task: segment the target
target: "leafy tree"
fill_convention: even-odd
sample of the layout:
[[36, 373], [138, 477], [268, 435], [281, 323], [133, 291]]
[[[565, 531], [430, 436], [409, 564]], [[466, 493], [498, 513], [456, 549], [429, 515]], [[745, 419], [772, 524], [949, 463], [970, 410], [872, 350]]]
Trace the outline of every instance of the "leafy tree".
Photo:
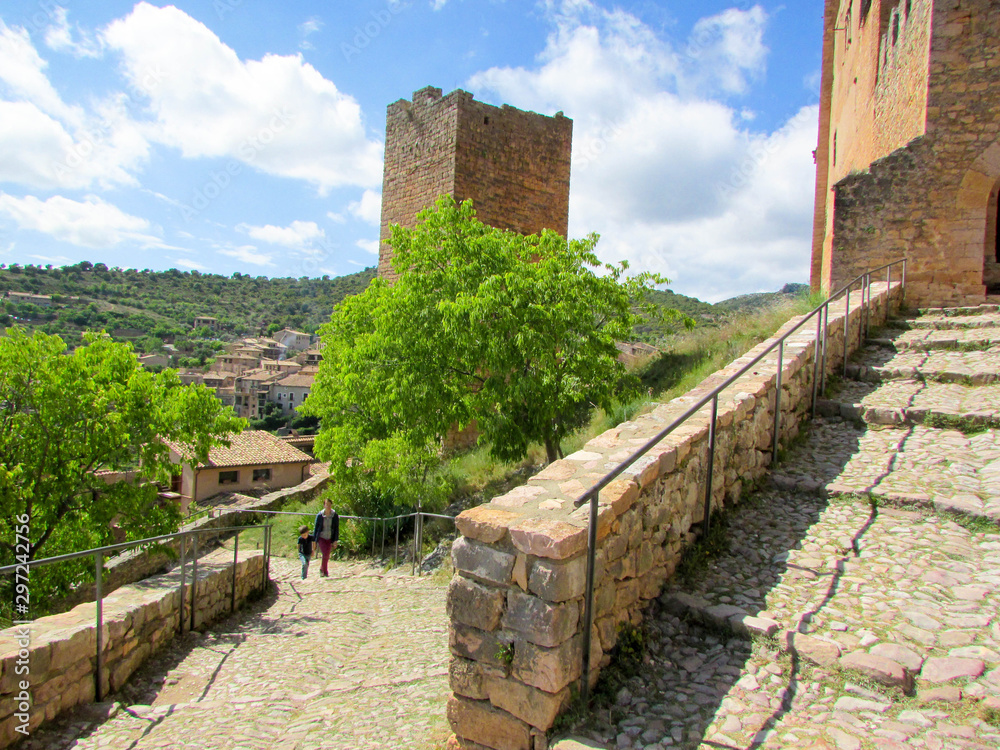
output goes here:
[[[324, 423], [316, 444], [317, 455], [331, 463], [338, 485], [370, 483], [379, 491], [392, 486], [399, 492], [412, 492], [439, 459], [442, 440], [451, 428], [475, 422], [495, 457], [506, 460], [522, 459], [532, 441], [544, 444], [549, 461], [561, 455], [560, 442], [577, 427], [593, 405], [609, 408], [614, 398], [633, 386], [619, 361], [615, 341], [628, 340], [642, 313], [658, 314], [641, 300], [651, 284], [667, 281], [649, 273], [626, 279], [627, 264], [601, 265], [594, 252], [597, 235], [571, 242], [549, 230], [529, 237], [489, 227], [476, 220], [472, 204], [442, 197], [434, 209], [421, 212], [417, 229], [393, 227], [390, 241], [399, 278], [393, 285], [376, 278], [362, 294], [347, 298], [335, 308], [330, 322], [321, 329], [325, 356], [309, 399], [300, 411], [321, 417]], [[690, 322], [677, 311], [661, 311], [658, 315]]]
[[285, 426], [287, 420], [280, 405], [275, 402], [266, 402], [260, 414], [260, 418], [256, 419], [250, 421], [250, 428], [256, 430], [264, 430], [273, 432]]
[[[204, 461], [210, 448], [246, 426], [204, 386], [182, 386], [174, 370], [155, 374], [143, 371], [129, 345], [116, 343], [104, 334], [85, 334], [85, 344], [69, 354], [61, 338], [37, 332], [31, 336], [15, 326], [0, 341], [0, 517], [7, 530], [0, 538], [0, 560], [11, 563], [15, 550], [15, 524], [26, 524], [30, 530], [29, 559], [77, 550], [113, 542], [112, 522], [130, 539], [174, 531], [180, 514], [174, 504], [158, 504], [155, 482], [168, 482], [173, 469], [164, 439], [188, 445], [191, 455]], [[139, 480], [106, 484], [98, 472], [136, 470]]]

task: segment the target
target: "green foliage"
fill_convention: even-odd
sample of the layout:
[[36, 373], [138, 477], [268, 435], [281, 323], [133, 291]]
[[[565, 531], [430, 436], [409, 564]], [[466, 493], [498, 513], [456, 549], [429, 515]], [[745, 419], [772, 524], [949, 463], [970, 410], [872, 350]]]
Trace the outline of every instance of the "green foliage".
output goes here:
[[708, 534], [702, 536], [692, 545], [684, 550], [681, 560], [677, 567], [677, 574], [685, 581], [689, 581], [701, 571], [707, 568], [709, 563], [729, 550], [729, 541], [727, 532], [729, 523], [728, 514], [721, 512], [717, 512], [712, 516]]
[[[256, 335], [264, 326], [275, 332], [286, 325], [312, 333], [327, 318], [332, 307], [346, 296], [362, 291], [374, 276], [374, 269], [333, 279], [251, 277], [245, 274], [235, 274], [231, 277], [172, 269], [166, 272], [113, 268], [83, 262], [60, 268], [35, 266], [0, 268], [0, 291], [27, 291], [52, 295], [54, 307], [45, 309], [32, 305], [24, 310], [31, 314], [18, 322], [29, 329], [39, 329], [54, 320], [62, 321], [67, 328], [67, 343], [76, 343], [82, 331], [106, 329], [115, 337], [116, 329], [136, 329], [141, 336], [167, 337], [190, 331], [194, 316], [209, 315], [220, 320], [224, 336]], [[221, 335], [206, 329], [199, 331], [203, 338]], [[18, 312], [8, 309], [7, 313], [22, 318]]]
[[494, 658], [508, 669], [513, 662], [515, 653], [514, 644], [512, 643], [502, 643], [498, 645], [497, 650], [494, 655]]
[[[617, 359], [615, 341], [628, 339], [639, 317], [633, 310], [650, 283], [664, 281], [647, 273], [626, 280], [624, 266], [600, 265], [593, 251], [597, 236], [570, 243], [552, 231], [526, 237], [486, 226], [477, 220], [470, 201], [459, 205], [446, 196], [422, 215], [417, 229], [393, 228], [391, 239], [399, 278], [392, 286], [377, 278], [364, 292], [339, 304], [322, 332], [325, 357], [304, 413], [320, 416], [324, 424], [316, 445], [317, 455], [330, 462], [339, 488], [364, 483], [410, 506], [442, 489], [426, 486], [441, 460], [440, 446], [451, 428], [475, 423], [494, 457], [505, 462], [522, 460], [533, 441], [544, 444], [549, 461], [557, 458], [563, 438], [587, 420], [594, 404], [610, 408], [615, 396], [635, 386]], [[684, 317], [649, 304], [641, 307], [662, 319]]]
[[274, 402], [267, 402], [264, 407], [259, 418], [250, 420], [250, 428], [254, 430], [263, 430], [273, 432], [285, 426], [287, 420], [280, 405]]
[[[105, 335], [87, 334], [85, 345], [68, 354], [61, 338], [38, 332], [31, 336], [15, 326], [0, 339], [0, 521], [8, 530], [0, 536], [0, 565], [15, 561], [15, 518], [29, 527], [28, 560], [115, 542], [113, 526], [128, 540], [174, 531], [180, 514], [173, 503], [158, 504], [154, 482], [169, 482], [173, 470], [165, 440], [186, 444], [192, 455], [204, 460], [210, 448], [245, 426], [203, 386], [182, 386], [174, 370], [156, 374], [143, 371], [129, 345], [116, 343]], [[48, 566], [32, 573], [32, 594], [42, 598], [68, 586], [80, 572], [71, 566]], [[97, 472], [137, 470], [137, 480], [107, 484]]]

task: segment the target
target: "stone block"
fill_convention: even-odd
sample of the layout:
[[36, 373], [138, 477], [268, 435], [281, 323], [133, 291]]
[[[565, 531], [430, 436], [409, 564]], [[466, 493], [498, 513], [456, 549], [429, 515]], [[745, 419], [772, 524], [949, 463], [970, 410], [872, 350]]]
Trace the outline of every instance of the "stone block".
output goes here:
[[453, 692], [476, 700], [486, 700], [488, 697], [485, 686], [485, 681], [488, 677], [505, 678], [505, 671], [499, 667], [493, 667], [483, 663], [452, 655], [449, 665], [449, 676], [450, 686]]
[[570, 697], [570, 690], [565, 688], [554, 695], [511, 679], [487, 678], [486, 689], [492, 704], [538, 729], [545, 731], [551, 727], [560, 711], [568, 704]]
[[579, 677], [581, 672], [581, 637], [577, 635], [554, 648], [546, 648], [527, 642], [516, 643], [511, 673], [515, 679], [550, 693], [557, 693]]
[[583, 554], [568, 560], [560, 561], [545, 559], [536, 560], [532, 566], [528, 582], [528, 590], [545, 600], [552, 602], [566, 601], [583, 595], [586, 585], [587, 557]]
[[985, 663], [980, 659], [956, 657], [933, 657], [926, 660], [920, 672], [920, 677], [922, 681], [942, 683], [962, 678], [979, 678], [985, 670]]
[[886, 657], [857, 651], [842, 656], [839, 661], [841, 668], [858, 671], [878, 683], [892, 687], [898, 687], [908, 692], [912, 686], [912, 677], [902, 665]]
[[784, 649], [797, 654], [800, 658], [823, 667], [832, 667], [837, 666], [841, 655], [841, 648], [837, 644], [804, 634], [792, 631], [785, 631], [780, 634], [779, 641]]
[[450, 619], [485, 631], [495, 630], [499, 625], [503, 611], [505, 596], [504, 590], [481, 585], [469, 579], [456, 575], [449, 586], [447, 594], [447, 611]]
[[487, 701], [476, 701], [452, 695], [447, 704], [447, 716], [453, 730], [458, 737], [473, 741], [495, 750], [532, 750], [530, 728], [528, 724], [506, 712], [494, 707]]
[[495, 666], [503, 666], [497, 657], [501, 647], [507, 644], [499, 638], [497, 632], [487, 632], [457, 623], [452, 623], [449, 635], [449, 645], [453, 655]]
[[520, 520], [521, 516], [515, 513], [490, 506], [486, 504], [475, 507], [462, 512], [455, 520], [460, 533], [466, 537], [490, 544], [500, 541], [507, 533], [508, 528]]
[[552, 559], [566, 559], [587, 548], [587, 529], [561, 521], [533, 518], [529, 518], [510, 528], [509, 532], [515, 548], [526, 554]]
[[511, 577], [516, 555], [460, 536], [452, 546], [452, 557], [455, 569], [484, 581], [505, 586], [511, 581]]
[[515, 559], [515, 563], [512, 572], [512, 580], [524, 591], [528, 591], [528, 567], [527, 556], [523, 553], [518, 553]]
[[553, 647], [563, 642], [575, 634], [580, 614], [577, 602], [571, 601], [559, 604], [552, 604], [540, 598], [511, 591], [507, 598], [507, 609], [503, 617], [503, 629], [520, 632], [525, 639], [540, 646]]
[[615, 516], [619, 516], [633, 506], [639, 495], [639, 487], [632, 478], [619, 477], [600, 490], [599, 499], [600, 504], [610, 505]]

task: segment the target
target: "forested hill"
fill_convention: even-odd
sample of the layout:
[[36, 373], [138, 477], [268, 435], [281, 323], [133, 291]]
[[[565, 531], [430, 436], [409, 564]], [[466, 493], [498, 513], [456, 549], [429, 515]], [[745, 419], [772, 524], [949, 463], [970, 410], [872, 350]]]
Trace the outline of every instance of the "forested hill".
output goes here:
[[127, 270], [84, 262], [60, 268], [16, 265], [0, 269], [0, 296], [10, 291], [52, 295], [54, 305], [49, 308], [4, 300], [4, 326], [13, 322], [59, 334], [72, 343], [85, 329], [127, 330], [132, 340], [144, 334], [159, 337], [190, 332], [196, 316], [216, 317], [224, 331], [237, 336], [286, 327], [311, 333], [328, 320], [333, 306], [345, 297], [363, 291], [375, 275], [374, 267], [342, 277], [304, 278], [272, 278], [235, 273], [230, 277], [199, 272]]

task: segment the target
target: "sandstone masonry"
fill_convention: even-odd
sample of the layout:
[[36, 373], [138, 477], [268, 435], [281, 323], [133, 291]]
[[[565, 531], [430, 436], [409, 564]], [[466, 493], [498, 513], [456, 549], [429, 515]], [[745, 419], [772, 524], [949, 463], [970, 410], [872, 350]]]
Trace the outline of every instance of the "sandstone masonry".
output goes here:
[[997, 194], [1000, 187], [1000, 87], [1000, 15], [992, 0], [826, 0], [812, 267], [812, 287], [831, 291], [865, 270], [902, 256], [908, 257], [908, 301], [918, 305], [982, 303], [988, 286], [1000, 285], [997, 233]]
[[[451, 551], [456, 572], [448, 592], [451, 658], [448, 716], [455, 733], [448, 747], [503, 750], [543, 750], [547, 731], [570, 700], [572, 685], [581, 678], [588, 507], [575, 504], [598, 480], [772, 342], [768, 340], [704, 381], [689, 393], [591, 439], [583, 449], [546, 467], [521, 487], [458, 516], [459, 537]], [[672, 432], [600, 493], [591, 658], [593, 682], [608, 661], [622, 622], [640, 623], [646, 603], [657, 596], [674, 571], [684, 548], [696, 538], [695, 524], [702, 520], [706, 481], [710, 412], [707, 406]], [[763, 476], [771, 462], [778, 355], [775, 351], [719, 395], [711, 507], [718, 510], [738, 502], [745, 487]], [[780, 441], [796, 435], [812, 401], [816, 327], [811, 321], [786, 341], [782, 363]], [[843, 303], [830, 309], [826, 371], [835, 373], [849, 353], [858, 348], [863, 317], [856, 293], [848, 316]], [[897, 280], [890, 290], [885, 282], [873, 285], [871, 322], [885, 321], [891, 297], [892, 307], [900, 305], [903, 293]], [[739, 627], [767, 632], [771, 626], [748, 616]], [[775, 335], [781, 335], [801, 319], [795, 318]]]
[[[0, 631], [0, 748], [8, 746], [24, 736], [15, 729], [20, 725], [20, 681], [29, 681], [29, 732], [74, 706], [95, 700], [96, 614], [95, 603], [85, 603], [68, 612], [37, 619], [29, 626], [30, 642], [26, 645], [19, 626]], [[150, 656], [177, 634], [181, 616], [186, 628], [191, 621], [190, 570], [182, 609], [180, 598], [180, 570], [128, 585], [103, 598], [103, 647], [102, 694], [119, 690], [132, 673]], [[226, 550], [199, 558], [194, 624], [197, 629], [232, 611], [233, 556]], [[263, 588], [264, 559], [260, 551], [242, 553], [236, 566], [236, 606], [240, 606], [249, 596]], [[27, 675], [17, 669], [27, 651]]]
[[411, 101], [400, 100], [388, 106], [381, 221], [379, 275], [390, 279], [396, 276], [391, 263], [391, 250], [386, 243], [392, 223], [413, 228], [418, 212], [431, 205], [442, 194], [451, 194], [458, 200], [472, 199], [479, 219], [489, 225], [530, 235], [546, 228], [567, 235], [572, 121], [558, 112], [553, 118], [509, 106], [497, 107], [475, 101], [472, 94], [458, 89], [443, 97], [440, 88], [428, 87], [414, 93]]

